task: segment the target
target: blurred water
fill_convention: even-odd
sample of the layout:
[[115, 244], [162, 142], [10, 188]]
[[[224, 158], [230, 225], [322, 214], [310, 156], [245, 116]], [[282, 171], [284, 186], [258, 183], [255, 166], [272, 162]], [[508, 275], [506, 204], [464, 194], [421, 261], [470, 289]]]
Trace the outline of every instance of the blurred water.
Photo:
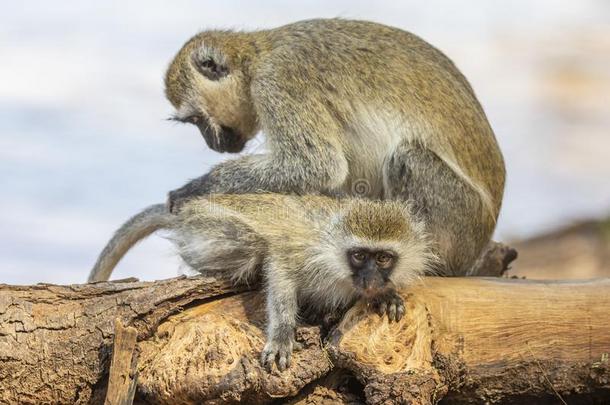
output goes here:
[[[610, 3], [604, 0], [513, 2], [479, 0], [466, 3], [436, 0], [425, 2], [365, 1], [237, 2], [88, 1], [38, 2], [1, 2], [0, 27], [0, 282], [14, 283], [53, 282], [81, 282], [112, 231], [129, 216], [146, 205], [163, 200], [167, 191], [198, 175], [225, 157], [208, 151], [195, 130], [164, 121], [172, 110], [163, 97], [162, 78], [166, 65], [185, 40], [200, 29], [214, 27], [249, 29], [274, 26], [301, 19], [336, 16], [374, 20], [415, 32], [446, 52], [468, 76], [485, 108], [505, 155], [509, 173], [505, 202], [498, 226], [498, 238], [523, 237], [575, 219], [607, 213], [610, 203]], [[155, 236], [134, 250], [117, 269], [116, 277], [133, 276], [152, 279], [176, 275], [178, 264], [168, 243]]]

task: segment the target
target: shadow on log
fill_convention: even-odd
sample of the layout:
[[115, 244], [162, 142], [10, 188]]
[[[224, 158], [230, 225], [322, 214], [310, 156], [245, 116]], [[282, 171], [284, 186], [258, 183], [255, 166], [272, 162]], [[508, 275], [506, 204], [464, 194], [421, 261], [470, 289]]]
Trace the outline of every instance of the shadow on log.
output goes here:
[[[103, 404], [106, 397], [115, 323], [137, 330], [137, 370], [127, 374], [138, 377], [134, 403], [170, 404], [223, 403], [289, 403], [293, 404], [356, 403], [513, 403], [604, 403], [610, 399], [610, 373], [607, 355], [610, 351], [610, 279], [585, 282], [536, 282], [495, 278], [427, 278], [403, 293], [409, 310], [402, 322], [390, 324], [360, 304], [350, 310], [327, 338], [321, 335], [319, 326], [299, 326], [297, 337], [304, 347], [294, 355], [293, 365], [288, 371], [268, 373], [260, 367], [258, 358], [264, 342], [264, 299], [260, 293], [240, 291], [221, 279], [199, 277], [190, 279], [180, 278], [151, 283], [132, 281], [67, 286], [39, 285], [27, 287], [0, 285], [0, 403], [38, 404], [42, 403]], [[130, 398], [118, 392], [115, 397]]]

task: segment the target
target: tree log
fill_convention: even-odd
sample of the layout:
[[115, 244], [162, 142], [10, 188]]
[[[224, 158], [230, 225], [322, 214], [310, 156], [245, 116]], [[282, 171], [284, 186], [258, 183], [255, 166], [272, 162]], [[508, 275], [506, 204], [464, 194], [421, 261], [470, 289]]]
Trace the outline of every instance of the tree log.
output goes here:
[[260, 292], [240, 292], [221, 279], [181, 278], [150, 283], [130, 281], [68, 286], [39, 285], [28, 287], [0, 285], [0, 404], [82, 403], [102, 404], [106, 395], [115, 321], [137, 330], [138, 350], [136, 404], [256, 403], [289, 402], [294, 404], [349, 403], [509, 403], [604, 403], [610, 400], [610, 316], [610, 279], [585, 282], [537, 282], [491, 278], [428, 278], [403, 293], [409, 311], [401, 322], [389, 324], [387, 320], [369, 312], [363, 303], [353, 307], [326, 339], [318, 326], [300, 325], [296, 336], [303, 348], [294, 354], [293, 366], [286, 372], [267, 372], [259, 366], [258, 357], [264, 341], [264, 299]]
[[389, 324], [387, 319], [371, 316], [362, 304], [350, 310], [330, 337], [328, 348], [335, 365], [349, 370], [363, 383], [367, 403], [395, 403], [432, 404], [443, 398], [448, 403], [478, 404], [483, 403], [563, 403], [561, 401], [606, 404], [610, 399], [610, 279], [575, 282], [551, 282], [493, 278], [428, 278], [402, 295], [407, 301], [407, 318], [396, 324]]
[[138, 282], [131, 279], [109, 283], [62, 286], [43, 284], [31, 286], [10, 286], [0, 284], [0, 403], [25, 404], [62, 403], [68, 404], [104, 403], [114, 332], [115, 319], [138, 330], [138, 341], [144, 341], [150, 337], [161, 321], [197, 300], [202, 303], [207, 299], [238, 291], [227, 281], [211, 277], [200, 277], [191, 279], [181, 278], [161, 281], [153, 283]]

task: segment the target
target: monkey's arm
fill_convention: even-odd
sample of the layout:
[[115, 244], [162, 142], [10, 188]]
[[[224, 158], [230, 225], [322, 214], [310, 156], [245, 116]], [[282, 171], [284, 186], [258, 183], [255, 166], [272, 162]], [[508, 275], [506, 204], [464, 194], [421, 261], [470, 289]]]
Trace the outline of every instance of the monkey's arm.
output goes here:
[[246, 193], [261, 192], [294, 193], [328, 192], [339, 188], [344, 182], [348, 174], [348, 163], [343, 150], [341, 139], [344, 135], [343, 130], [329, 107], [321, 99], [323, 92], [307, 92], [282, 76], [291, 75], [286, 72], [278, 73], [272, 65], [272, 72], [263, 74], [252, 84], [252, 94], [260, 125], [266, 135], [269, 150], [268, 154], [246, 156], [224, 162], [216, 166], [207, 174], [169, 193], [169, 204], [170, 208], [191, 197], [213, 193]]
[[320, 191], [324, 192], [332, 190], [344, 182], [346, 175], [346, 164], [343, 157], [338, 154], [336, 159], [329, 155], [326, 159], [318, 156], [319, 160], [315, 161], [312, 157], [295, 154], [288, 156], [258, 155], [245, 156], [218, 164], [208, 173], [201, 177], [192, 180], [180, 188], [169, 192], [168, 204], [171, 212], [187, 200], [194, 197], [216, 193], [237, 194], [265, 192], [302, 194]]
[[280, 268], [274, 264], [268, 262], [265, 266], [265, 270], [267, 286], [267, 316], [268, 320], [267, 335], [267, 340], [264, 348], [261, 354], [261, 362], [269, 371], [277, 360], [278, 369], [282, 371], [289, 367], [291, 362], [291, 355], [295, 344], [294, 339], [298, 309], [297, 291], [293, 281], [289, 277], [288, 270], [284, 268]]

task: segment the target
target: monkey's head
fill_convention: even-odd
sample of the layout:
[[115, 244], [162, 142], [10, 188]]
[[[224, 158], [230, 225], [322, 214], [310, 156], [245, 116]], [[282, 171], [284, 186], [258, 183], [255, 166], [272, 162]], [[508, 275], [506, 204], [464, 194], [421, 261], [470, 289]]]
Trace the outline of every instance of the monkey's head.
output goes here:
[[349, 282], [356, 295], [367, 299], [384, 294], [394, 289], [405, 287], [420, 277], [434, 261], [424, 230], [423, 224], [416, 220], [404, 202], [382, 201], [352, 200], [343, 210], [335, 225], [335, 252], [341, 262], [343, 282]]
[[247, 67], [251, 56], [250, 48], [243, 44], [247, 42], [240, 38], [240, 34], [220, 31], [209, 31], [198, 34], [186, 43], [171, 62], [165, 77], [165, 90], [166, 96], [176, 110], [173, 120], [194, 125], [198, 128], [210, 148], [219, 152], [237, 153], [243, 149], [248, 140], [252, 139], [258, 131], [257, 119], [250, 95], [250, 80]]

